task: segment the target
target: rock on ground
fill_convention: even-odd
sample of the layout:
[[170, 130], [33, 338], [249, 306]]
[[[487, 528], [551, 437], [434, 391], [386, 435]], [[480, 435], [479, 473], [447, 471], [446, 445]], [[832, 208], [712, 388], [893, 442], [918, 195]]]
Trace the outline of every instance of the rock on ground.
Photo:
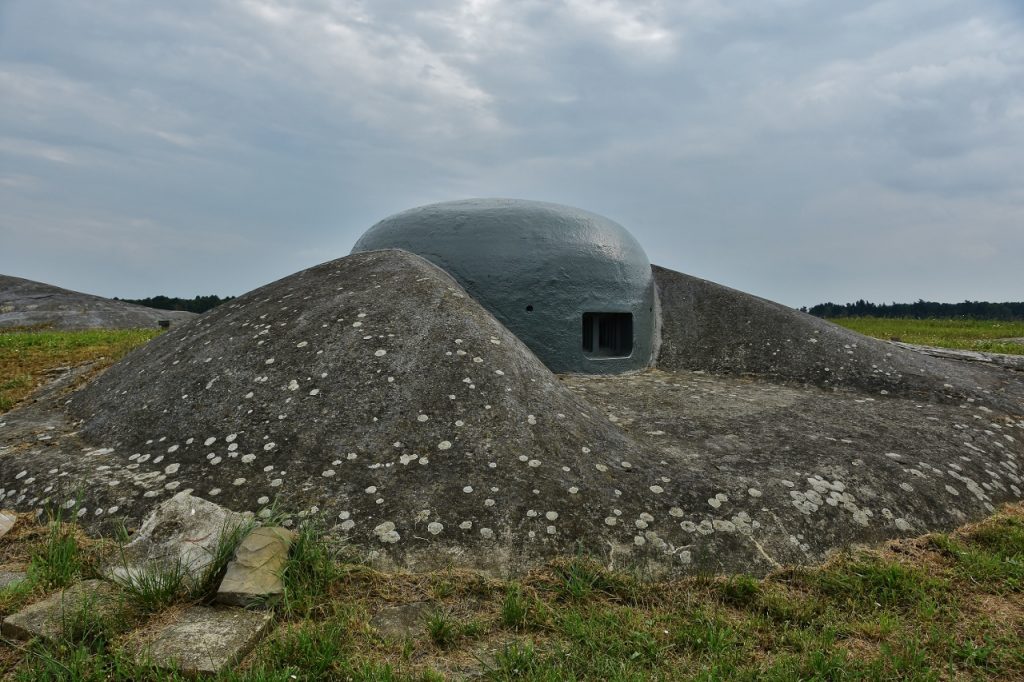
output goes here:
[[135, 535], [105, 572], [108, 577], [118, 583], [131, 583], [154, 571], [180, 570], [192, 581], [198, 580], [217, 556], [219, 544], [251, 523], [252, 515], [233, 512], [209, 501], [192, 496], [188, 491], [182, 491], [161, 503], [149, 516]]
[[38, 637], [50, 640], [59, 639], [68, 623], [72, 623], [81, 615], [114, 603], [115, 591], [113, 587], [99, 580], [87, 580], [55, 593], [44, 599], [28, 606], [4, 619], [0, 631], [5, 636], [13, 639], [26, 640]]
[[14, 571], [0, 570], [0, 590], [15, 586], [23, 582], [27, 579], [27, 573], [23, 571]]
[[15, 512], [6, 510], [0, 510], [0, 538], [4, 537], [10, 530], [12, 530], [17, 521], [17, 517]]
[[283, 575], [287, 562], [289, 549], [294, 538], [292, 531], [279, 527], [256, 527], [244, 538], [237, 548], [233, 559], [228, 565], [216, 597], [218, 602], [240, 606], [267, 606], [282, 595], [284, 591]]
[[140, 642], [136, 642], [139, 651], [138, 660], [162, 668], [176, 668], [186, 675], [215, 674], [236, 663], [251, 651], [267, 631], [273, 618], [272, 611], [252, 611], [236, 608], [217, 608], [194, 606], [179, 612], [172, 621], [159, 625]]
[[385, 607], [374, 614], [370, 620], [370, 624], [378, 634], [385, 638], [396, 640], [402, 640], [419, 636], [424, 631], [426, 621], [432, 612], [438, 608], [436, 604], [425, 602], [415, 602], [406, 604]]

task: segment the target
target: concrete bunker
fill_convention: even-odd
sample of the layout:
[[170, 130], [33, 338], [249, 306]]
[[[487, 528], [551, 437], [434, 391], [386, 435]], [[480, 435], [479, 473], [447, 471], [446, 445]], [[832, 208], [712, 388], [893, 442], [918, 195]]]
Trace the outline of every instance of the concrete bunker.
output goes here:
[[656, 346], [656, 293], [649, 260], [640, 245], [626, 229], [611, 220], [583, 210], [550, 203], [503, 199], [475, 199], [434, 204], [405, 211], [374, 224], [357, 242], [352, 253], [396, 248], [419, 255], [445, 270], [555, 372], [612, 373], [641, 369], [651, 365]]

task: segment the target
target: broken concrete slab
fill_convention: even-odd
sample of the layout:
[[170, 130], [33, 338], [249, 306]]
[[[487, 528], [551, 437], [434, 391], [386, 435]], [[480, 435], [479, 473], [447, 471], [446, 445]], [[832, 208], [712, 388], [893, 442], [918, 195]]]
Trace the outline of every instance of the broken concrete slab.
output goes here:
[[7, 510], [0, 510], [0, 538], [4, 537], [15, 525], [17, 521], [17, 516], [15, 512]]
[[45, 599], [30, 605], [18, 612], [4, 619], [0, 631], [4, 636], [14, 639], [26, 640], [38, 637], [50, 640], [58, 639], [62, 634], [66, 625], [79, 614], [96, 609], [109, 609], [116, 604], [116, 591], [113, 586], [100, 580], [86, 580], [51, 595]]
[[191, 495], [188, 491], [182, 491], [160, 505], [148, 517], [133, 539], [125, 546], [117, 559], [105, 569], [105, 575], [117, 583], [131, 583], [143, 575], [150, 574], [155, 570], [182, 570], [191, 581], [199, 580], [217, 556], [219, 544], [225, 536], [242, 531], [252, 520], [251, 514], [233, 512], [214, 503]]
[[270, 605], [282, 595], [284, 590], [283, 575], [294, 533], [282, 527], [258, 527], [251, 531], [238, 546], [233, 559], [228, 565], [216, 597], [218, 602], [237, 606]]
[[215, 674], [236, 663], [248, 654], [269, 629], [273, 616], [270, 611], [253, 611], [236, 608], [217, 608], [194, 606], [183, 611], [172, 621], [157, 627], [140, 646], [137, 661], [163, 668], [176, 668], [186, 675]]
[[370, 624], [383, 638], [400, 640], [417, 636], [423, 632], [425, 621], [435, 606], [427, 602], [416, 602], [388, 607], [382, 609], [372, 616]]
[[27, 579], [27, 573], [23, 571], [0, 571], [0, 590], [6, 589], [17, 585], [23, 582]]

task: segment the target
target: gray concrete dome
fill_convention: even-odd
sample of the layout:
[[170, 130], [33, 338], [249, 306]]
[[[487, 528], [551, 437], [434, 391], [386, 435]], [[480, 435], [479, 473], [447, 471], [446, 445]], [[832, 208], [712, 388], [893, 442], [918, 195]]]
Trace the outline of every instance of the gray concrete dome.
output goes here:
[[642, 247], [626, 229], [607, 218], [575, 208], [550, 203], [505, 199], [473, 199], [433, 204], [408, 210], [386, 218], [369, 229], [356, 243], [352, 253], [396, 248], [417, 254], [445, 270], [538, 356], [553, 372], [614, 373], [649, 367], [656, 344], [656, 296], [650, 263]]

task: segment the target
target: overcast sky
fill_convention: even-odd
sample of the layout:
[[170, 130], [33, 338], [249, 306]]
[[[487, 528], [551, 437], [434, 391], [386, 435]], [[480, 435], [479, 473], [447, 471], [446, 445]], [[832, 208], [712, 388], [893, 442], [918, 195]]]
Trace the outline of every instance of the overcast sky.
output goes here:
[[578, 206], [607, 216], [631, 230], [657, 263], [796, 306], [831, 300], [1024, 300], [1024, 5], [1018, 0], [801, 1], [469, 0], [464, 2], [371, 0], [176, 0], [172, 2], [0, 0], [0, 272], [108, 296], [238, 294], [314, 264], [345, 255], [363, 230], [390, 213], [434, 201], [485, 196], [529, 198]]

